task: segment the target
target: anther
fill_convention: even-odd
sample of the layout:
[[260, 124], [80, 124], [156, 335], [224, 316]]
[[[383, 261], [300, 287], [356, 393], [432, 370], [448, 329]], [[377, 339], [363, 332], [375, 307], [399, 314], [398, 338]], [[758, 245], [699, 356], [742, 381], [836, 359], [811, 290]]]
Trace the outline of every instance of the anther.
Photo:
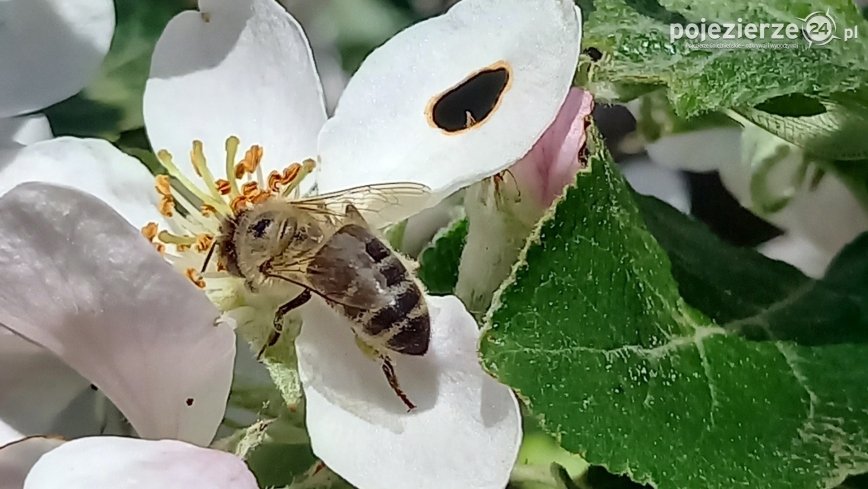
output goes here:
[[235, 214], [237, 214], [243, 210], [247, 208], [249, 202], [247, 198], [243, 196], [238, 196], [233, 199], [230, 203], [230, 207]]
[[155, 178], [155, 189], [159, 195], [167, 197], [171, 197], [171, 182], [169, 176], [165, 175], [157, 175]]
[[151, 243], [157, 235], [158, 231], [158, 226], [155, 222], [150, 222], [141, 229], [141, 234]]
[[196, 241], [195, 246], [196, 251], [200, 253], [204, 253], [210, 249], [214, 241], [214, 237], [209, 234], [201, 234], [196, 237]]
[[254, 181], [246, 183], [242, 186], [242, 195], [250, 199], [259, 193], [259, 187], [257, 182]]
[[258, 145], [253, 145], [247, 150], [241, 163], [246, 173], [253, 174], [260, 165], [263, 155], [263, 148]]
[[206, 283], [199, 273], [193, 268], [186, 268], [185, 273], [186, 277], [195, 285], [202, 290], [206, 287]]
[[159, 207], [159, 211], [163, 216], [168, 217], [172, 217], [174, 214], [175, 205], [174, 200], [169, 194], [168, 196], [164, 195], [160, 201]]
[[276, 171], [271, 171], [268, 177], [267, 183], [268, 187], [272, 192], [276, 192], [279, 190], [279, 186], [281, 182], [281, 174]]
[[272, 196], [271, 192], [265, 191], [260, 191], [257, 195], [252, 198], [251, 201], [254, 204], [259, 204], [267, 200]]
[[224, 196], [231, 193], [231, 185], [229, 181], [224, 179], [218, 179], [215, 183], [216, 188], [219, 193]]
[[234, 172], [233, 174], [236, 180], [241, 179], [244, 175], [246, 171], [243, 161], [239, 163], [234, 166]]

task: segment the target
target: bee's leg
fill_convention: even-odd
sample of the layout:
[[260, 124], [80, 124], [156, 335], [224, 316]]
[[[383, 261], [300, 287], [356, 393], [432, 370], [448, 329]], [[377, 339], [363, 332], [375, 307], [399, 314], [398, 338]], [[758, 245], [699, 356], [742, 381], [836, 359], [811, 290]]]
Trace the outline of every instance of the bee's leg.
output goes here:
[[279, 307], [275, 313], [273, 324], [273, 329], [264, 345], [261, 348], [256, 358], [260, 360], [266, 349], [276, 344], [281, 334], [283, 327], [283, 320], [286, 315], [293, 310], [303, 305], [311, 299], [311, 291], [305, 288], [301, 293], [291, 300]]
[[382, 369], [390, 386], [396, 394], [407, 407], [408, 408], [408, 412], [414, 410], [416, 406], [412, 403], [400, 387], [393, 365], [388, 357], [382, 356], [381, 358], [383, 362]]

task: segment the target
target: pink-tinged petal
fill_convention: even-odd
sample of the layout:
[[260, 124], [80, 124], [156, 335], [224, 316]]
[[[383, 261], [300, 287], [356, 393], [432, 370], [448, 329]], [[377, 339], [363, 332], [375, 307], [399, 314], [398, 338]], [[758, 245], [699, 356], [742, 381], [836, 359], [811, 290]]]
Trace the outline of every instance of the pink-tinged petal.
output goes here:
[[31, 469], [43, 455], [64, 443], [63, 439], [50, 438], [39, 436], [35, 436], [16, 440], [10, 443], [0, 446], [0, 489], [22, 489], [28, 473]]
[[171, 20], [157, 43], [145, 92], [143, 109], [149, 139], [156, 150], [166, 149], [172, 153], [180, 169], [192, 179], [198, 179], [187, 157], [194, 139], [202, 140], [209, 167], [216, 176], [225, 175], [224, 143], [227, 137], [236, 135], [245, 147], [256, 144], [264, 148], [262, 165], [266, 175], [272, 170], [279, 170], [294, 162], [316, 157], [316, 137], [326, 118], [321, 86], [307, 39], [297, 21], [275, 0], [199, 0], [199, 11], [185, 11]]
[[23, 182], [43, 182], [73, 187], [95, 196], [112, 207], [137, 228], [149, 222], [163, 222], [157, 208], [158, 199], [154, 187], [154, 178], [139, 161], [125, 154], [104, 140], [63, 137], [34, 143], [28, 146], [0, 149], [0, 196]]
[[230, 385], [235, 348], [234, 331], [226, 324], [214, 325], [219, 313], [206, 296], [164, 261], [131, 225], [104, 203], [80, 191], [44, 184], [31, 183], [19, 186], [0, 198], [0, 276], [15, 287], [0, 288], [0, 324], [49, 350], [96, 386], [121, 410], [142, 438], [176, 438], [200, 444], [209, 444], [222, 418]]
[[5, 0], [0, 3], [0, 61], [3, 67], [0, 71], [0, 117], [7, 117], [40, 110], [73, 95], [83, 88], [97, 72], [110, 45], [115, 26], [114, 3], [110, 0]]
[[594, 108], [593, 98], [590, 93], [578, 88], [572, 88], [569, 93], [556, 118], [526, 156], [525, 156], [510, 169], [522, 190], [529, 192], [540, 206], [547, 207], [561, 194], [564, 188], [575, 181], [576, 174], [583, 165], [578, 156], [587, 141], [586, 129], [590, 122], [589, 118]]
[[32, 468], [24, 484], [23, 489], [192, 489], [258, 489], [255, 478], [242, 460], [228, 453], [196, 446], [174, 440], [164, 440], [154, 441], [105, 436], [84, 438], [68, 442], [41, 457]]
[[320, 303], [311, 303], [303, 312], [304, 324], [296, 345], [306, 402], [306, 421], [314, 453], [333, 470], [356, 487], [386, 489], [412, 488], [419, 489], [461, 488], [470, 489], [502, 489], [507, 483], [521, 440], [521, 418], [516, 399], [509, 388], [498, 383], [484, 372], [478, 363], [477, 346], [479, 335], [477, 324], [458, 299], [451, 297], [426, 297], [431, 313], [431, 340], [428, 352], [420, 358], [394, 354], [393, 362], [400, 385], [416, 407], [411, 413], [387, 384], [379, 362], [370, 358], [357, 346], [350, 324]]
[[0, 326], [0, 401], [0, 446], [24, 436], [46, 433], [68, 436], [81, 431], [79, 426], [59, 426], [59, 416], [75, 398], [89, 389], [89, 382], [83, 378], [49, 351], [11, 332]]

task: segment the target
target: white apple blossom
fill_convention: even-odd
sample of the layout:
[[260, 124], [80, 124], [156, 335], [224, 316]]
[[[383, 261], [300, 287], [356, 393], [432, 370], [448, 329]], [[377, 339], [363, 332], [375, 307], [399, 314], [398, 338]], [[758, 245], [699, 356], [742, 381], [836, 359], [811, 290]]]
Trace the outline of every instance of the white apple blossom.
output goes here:
[[5, 0], [0, 3], [0, 75], [0, 147], [25, 144], [52, 137], [47, 119], [37, 112], [76, 93], [83, 88], [96, 73], [109, 48], [115, 26], [114, 5], [112, 0]]
[[[237, 281], [213, 265], [200, 277], [198, 271], [219, 229], [219, 217], [231, 218], [236, 210], [280, 193], [289, 197], [389, 182], [413, 182], [429, 187], [431, 194], [396, 201], [385, 212], [365, 215], [376, 228], [391, 224], [431, 206], [454, 191], [507, 168], [528, 153], [559, 113], [569, 90], [579, 53], [580, 17], [570, 0], [462, 0], [446, 14], [404, 30], [371, 54], [350, 81], [331, 120], [327, 118], [318, 77], [306, 39], [298, 23], [273, 0], [200, 0], [198, 11], [183, 12], [171, 21], [156, 46], [144, 102], [146, 130], [170, 178], [158, 176], [154, 195], [152, 180], [106, 143], [84, 140], [54, 141], [20, 155], [5, 167], [4, 185], [36, 180], [77, 186], [108, 202], [134, 224], [223, 309], [254, 311], [270, 323], [274, 301], [264, 311]], [[521, 418], [514, 395], [483, 372], [476, 358], [477, 325], [457, 299], [428, 297], [432, 334], [429, 352], [422, 357], [394, 359], [397, 376], [418, 407], [409, 413], [387, 386], [379, 365], [358, 350], [347, 321], [316, 301], [301, 309], [304, 327], [295, 344], [306, 401], [307, 426], [315, 453], [340, 475], [358, 487], [504, 487], [521, 441]], [[44, 185], [45, 197], [74, 208], [88, 199]], [[132, 235], [112, 240], [114, 246], [133, 250], [148, 243]], [[57, 161], [37, 174], [26, 169], [36, 156]], [[101, 169], [82, 180], [81, 168], [67, 174], [57, 163]], [[76, 265], [87, 269], [99, 256], [80, 257]], [[103, 276], [81, 281], [110, 286]], [[117, 262], [116, 274], [128, 273], [125, 263]], [[76, 152], [81, 158], [68, 160], [61, 152]]]
[[258, 489], [257, 481], [242, 460], [230, 454], [173, 440], [156, 441], [104, 436], [83, 438], [67, 442], [56, 439], [40, 437], [27, 438], [0, 448], [0, 486], [4, 489], [52, 489], [60, 487], [68, 489], [149, 489], [157, 487], [165, 489]]
[[[213, 326], [218, 311], [160, 261], [146, 254], [147, 247], [114, 248], [114, 240], [124, 241], [134, 229], [113, 228], [119, 218], [100, 202], [64, 200], [64, 190], [25, 186], [10, 194], [5, 192], [20, 182], [35, 180], [74, 183], [103, 197], [125, 211], [133, 210], [124, 199], [115, 199], [108, 186], [124, 187], [130, 180], [110, 167], [87, 167], [95, 152], [114, 153], [108, 143], [79, 144], [52, 137], [47, 118], [35, 112], [77, 93], [96, 73], [109, 48], [115, 24], [112, 0], [5, 0], [0, 3], [0, 105], [0, 194], [3, 235], [0, 239], [0, 267], [7, 282], [0, 292], [0, 429], [0, 488], [18, 489], [39, 457], [63, 443], [60, 439], [29, 436], [47, 432], [76, 438], [109, 430], [134, 431], [143, 437], [184, 439], [203, 444], [209, 443], [222, 416], [229, 387], [233, 352], [232, 333], [228, 328]], [[83, 475], [105, 470], [106, 458], [97, 456], [78, 469]], [[108, 439], [81, 438], [109, 453], [117, 448]], [[125, 420], [109, 414], [106, 397], [122, 408]], [[165, 307], [175, 299], [186, 311], [170, 315]], [[95, 212], [82, 216], [89, 204], [98, 205]], [[65, 162], [80, 160], [73, 172]], [[126, 266], [119, 282], [118, 262]], [[60, 472], [69, 487], [69, 472]], [[103, 172], [119, 178], [103, 179]], [[122, 426], [106, 426], [112, 420]], [[138, 165], [129, 168], [144, 173]], [[102, 415], [93, 409], [102, 406]]]
[[[220, 313], [198, 290], [166, 264], [122, 217], [94, 196], [79, 191], [40, 183], [22, 184], [0, 198], [0, 268], [9, 285], [0, 290], [0, 347], [6, 368], [0, 376], [4, 395], [0, 404], [0, 426], [4, 439], [0, 457], [4, 470], [21, 472], [18, 443], [27, 435], [55, 432], [58, 416], [70, 403], [82, 381], [97, 388], [120, 410], [132, 430], [142, 438], [184, 440], [204, 446], [210, 443], [223, 417], [232, 376], [235, 343], [231, 325], [216, 322]], [[100, 431], [63, 433], [68, 436], [96, 435]], [[70, 379], [64, 367], [73, 369], [80, 377]], [[98, 445], [108, 441], [98, 436], [90, 443]], [[39, 445], [50, 450], [50, 444]]]
[[[746, 121], [742, 121], [746, 127], [717, 127], [665, 135], [646, 145], [647, 154], [654, 162], [666, 167], [695, 172], [718, 171], [724, 186], [748, 210], [786, 231], [785, 235], [760, 246], [759, 250], [768, 256], [789, 262], [811, 276], [820, 277], [834, 256], [857, 236], [868, 229], [868, 211], [840, 179], [832, 174], [826, 174], [815, 183], [813, 177], [819, 169], [801, 149]], [[639, 101], [627, 105], [634, 115], [639, 117]]]

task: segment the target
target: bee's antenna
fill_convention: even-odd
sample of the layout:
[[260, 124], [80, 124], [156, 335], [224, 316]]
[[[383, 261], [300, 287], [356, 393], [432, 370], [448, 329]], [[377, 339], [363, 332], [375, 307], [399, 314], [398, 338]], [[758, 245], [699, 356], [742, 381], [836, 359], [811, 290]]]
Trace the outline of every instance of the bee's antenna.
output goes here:
[[205, 273], [209, 263], [215, 250], [215, 249], [218, 245], [217, 241], [215, 241], [211, 246], [206, 257], [204, 262], [200, 273]]

